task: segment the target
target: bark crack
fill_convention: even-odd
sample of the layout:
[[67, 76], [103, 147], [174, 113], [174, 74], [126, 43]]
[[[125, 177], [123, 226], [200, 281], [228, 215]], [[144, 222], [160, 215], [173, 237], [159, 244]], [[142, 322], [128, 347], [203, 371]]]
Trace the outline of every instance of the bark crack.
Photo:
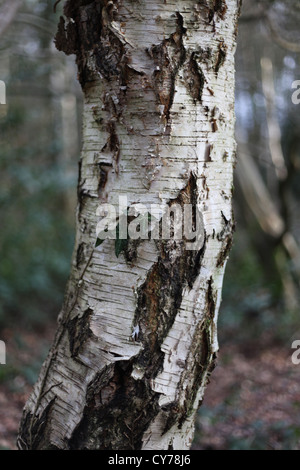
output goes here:
[[194, 100], [202, 102], [202, 95], [205, 83], [205, 76], [201, 68], [196, 59], [197, 57], [197, 53], [193, 52], [190, 57], [188, 66], [185, 71], [185, 77], [188, 89], [190, 94]]
[[[66, 18], [61, 17], [59, 23], [57, 33], [55, 37], [55, 42], [57, 49], [64, 52], [68, 55], [75, 54], [78, 68], [78, 77], [82, 87], [93, 79], [98, 79], [97, 74], [109, 81], [113, 76], [122, 77], [127, 63], [125, 50], [123, 42], [111, 26], [111, 23], [115, 18], [118, 11], [118, 0], [104, 0], [95, 1], [73, 0], [68, 0], [64, 7], [64, 14]], [[92, 57], [92, 63], [89, 62]]]
[[175, 33], [158, 45], [154, 45], [147, 51], [153, 60], [156, 67], [153, 76], [154, 88], [159, 104], [163, 106], [163, 114], [167, 127], [170, 119], [170, 112], [173, 104], [175, 91], [175, 84], [177, 76], [186, 59], [186, 52], [183, 41], [183, 38], [186, 32], [182, 15], [178, 12], [176, 12], [177, 22], [177, 27]]

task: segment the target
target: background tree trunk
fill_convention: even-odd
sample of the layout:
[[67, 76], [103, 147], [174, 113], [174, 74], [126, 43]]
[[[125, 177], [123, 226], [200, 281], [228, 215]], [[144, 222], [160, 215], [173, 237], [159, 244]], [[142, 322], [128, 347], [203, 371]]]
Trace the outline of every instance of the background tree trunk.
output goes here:
[[[55, 340], [33, 392], [25, 407], [18, 442], [20, 449], [189, 449], [192, 441], [195, 415], [214, 365], [218, 348], [216, 328], [225, 265], [232, 242], [233, 220], [231, 203], [233, 166], [235, 158], [234, 121], [234, 58], [239, 2], [235, 0], [188, 0], [92, 1], [75, 0], [66, 2], [56, 38], [57, 48], [68, 54], [75, 53], [84, 97], [83, 143], [78, 190], [77, 233], [70, 278]], [[118, 205], [119, 195], [127, 195], [129, 206], [137, 202], [144, 204], [192, 204], [201, 210], [204, 227], [204, 237], [196, 251], [187, 251], [185, 240], [162, 242], [147, 240], [140, 243], [129, 242], [120, 256], [116, 257], [113, 239], [95, 249], [98, 204], [104, 202]], [[138, 325], [140, 334], [132, 340], [132, 333]]]

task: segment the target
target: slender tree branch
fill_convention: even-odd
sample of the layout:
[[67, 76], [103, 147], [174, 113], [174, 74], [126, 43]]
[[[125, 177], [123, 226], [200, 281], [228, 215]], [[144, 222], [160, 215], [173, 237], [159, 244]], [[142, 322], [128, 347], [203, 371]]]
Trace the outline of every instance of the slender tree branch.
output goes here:
[[255, 21], [261, 20], [265, 18], [267, 8], [265, 7], [260, 7], [255, 11], [250, 13], [244, 14], [241, 15], [239, 22], [242, 23], [249, 23]]
[[11, 0], [9, 1], [1, 2], [0, 7], [0, 36], [2, 36], [6, 31], [14, 19], [20, 6], [21, 6], [22, 2], [21, 0]]
[[53, 30], [53, 26], [50, 21], [44, 19], [36, 16], [35, 15], [19, 13], [16, 17], [16, 22], [27, 24], [41, 30], [46, 33], [52, 36], [53, 36], [54, 31]]
[[270, 16], [269, 11], [271, 5], [269, 4], [262, 6], [261, 4], [255, 11], [244, 14], [241, 15], [239, 22], [242, 23], [249, 23], [263, 20], [266, 24], [269, 30], [274, 41], [281, 47], [292, 52], [296, 53], [300, 53], [300, 44], [288, 40], [282, 37], [282, 36], [278, 30], [278, 25], [272, 20]]
[[56, 9], [58, 4], [59, 4], [61, 0], [57, 0], [54, 5], [53, 10], [54, 8], [54, 13], [56, 13]]
[[263, 91], [265, 99], [268, 131], [269, 135], [269, 147], [272, 160], [278, 180], [283, 182], [287, 177], [287, 172], [281, 144], [281, 132], [277, 116], [275, 102], [275, 98], [276, 94], [275, 90], [273, 72], [273, 65], [271, 60], [264, 56], [261, 60], [262, 82]]
[[296, 53], [300, 53], [300, 44], [298, 44], [294, 42], [289, 41], [282, 37], [280, 33], [278, 31], [278, 27], [275, 23], [270, 17], [269, 15], [265, 15], [265, 20], [274, 41], [281, 47], [292, 52]]

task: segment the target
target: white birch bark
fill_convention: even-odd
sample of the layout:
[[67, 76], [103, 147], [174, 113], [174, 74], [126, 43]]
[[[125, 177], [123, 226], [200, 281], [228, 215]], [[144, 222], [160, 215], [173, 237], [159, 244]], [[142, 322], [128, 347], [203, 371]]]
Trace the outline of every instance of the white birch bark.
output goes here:
[[[239, 6], [237, 1], [141, 0], [103, 1], [66, 3], [66, 23], [60, 22], [57, 46], [67, 53], [76, 53], [80, 80], [85, 94], [83, 142], [78, 191], [77, 233], [70, 278], [54, 344], [25, 408], [18, 442], [21, 449], [189, 449], [192, 443], [195, 416], [218, 352], [217, 321], [224, 271], [232, 239], [233, 223], [231, 200], [233, 167], [235, 159], [234, 122], [234, 57]], [[196, 201], [203, 217], [205, 237], [197, 251], [186, 251], [185, 242], [156, 243], [152, 240], [139, 243], [135, 254], [132, 247], [116, 258], [113, 240], [108, 240], [96, 249], [97, 208], [101, 202], [117, 204], [120, 195], [127, 196], [129, 205], [139, 202], [148, 207], [152, 204]], [[139, 335], [134, 342], [131, 334], [138, 325]]]

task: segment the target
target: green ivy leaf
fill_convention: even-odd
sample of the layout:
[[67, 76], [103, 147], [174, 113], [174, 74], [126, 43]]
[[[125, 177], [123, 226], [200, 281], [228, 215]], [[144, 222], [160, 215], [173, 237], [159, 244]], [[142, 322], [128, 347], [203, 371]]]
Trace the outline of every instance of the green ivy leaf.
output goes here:
[[103, 239], [97, 238], [95, 246], [96, 247], [100, 246], [105, 240]]
[[116, 239], [115, 246], [115, 253], [117, 258], [118, 258], [120, 254], [126, 250], [128, 246], [128, 239], [122, 240], [124, 239]]
[[119, 256], [119, 255], [127, 249], [129, 240], [128, 239], [128, 231], [127, 234], [127, 239], [120, 239], [119, 236], [119, 223], [116, 228], [116, 235], [115, 248], [115, 252], [117, 259]]
[[[121, 253], [125, 251], [128, 247], [129, 239], [129, 235], [127, 230], [127, 239], [120, 239], [119, 236], [119, 223], [116, 228], [115, 252], [117, 259]], [[142, 221], [146, 219], [151, 223], [152, 222], [152, 218], [150, 213], [148, 212], [144, 214], [145, 215], [141, 218], [141, 222]], [[95, 246], [96, 247], [100, 246], [105, 240], [106, 239], [103, 239], [97, 238]], [[153, 215], [154, 219], [157, 219], [154, 217]]]

